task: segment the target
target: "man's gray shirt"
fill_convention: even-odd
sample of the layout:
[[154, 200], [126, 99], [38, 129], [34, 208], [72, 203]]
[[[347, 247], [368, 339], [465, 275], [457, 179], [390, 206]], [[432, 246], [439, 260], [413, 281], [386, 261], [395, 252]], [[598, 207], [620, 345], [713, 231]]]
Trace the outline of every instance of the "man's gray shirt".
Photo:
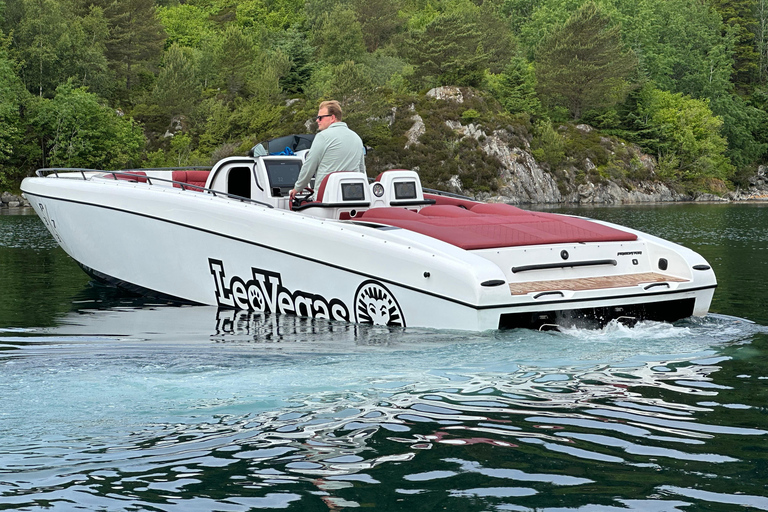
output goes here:
[[313, 175], [315, 176], [315, 189], [319, 188], [325, 175], [338, 171], [355, 171], [365, 173], [365, 150], [361, 138], [343, 122], [335, 122], [315, 136], [294, 188], [295, 190], [300, 191], [307, 187]]

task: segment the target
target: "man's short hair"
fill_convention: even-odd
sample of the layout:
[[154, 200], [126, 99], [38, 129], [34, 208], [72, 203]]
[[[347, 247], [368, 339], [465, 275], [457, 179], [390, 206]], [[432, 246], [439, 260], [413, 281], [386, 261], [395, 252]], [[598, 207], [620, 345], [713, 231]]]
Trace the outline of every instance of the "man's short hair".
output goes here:
[[321, 102], [318, 109], [326, 108], [328, 113], [335, 116], [338, 121], [342, 121], [342, 111], [341, 106], [339, 102], [335, 100], [325, 101]]

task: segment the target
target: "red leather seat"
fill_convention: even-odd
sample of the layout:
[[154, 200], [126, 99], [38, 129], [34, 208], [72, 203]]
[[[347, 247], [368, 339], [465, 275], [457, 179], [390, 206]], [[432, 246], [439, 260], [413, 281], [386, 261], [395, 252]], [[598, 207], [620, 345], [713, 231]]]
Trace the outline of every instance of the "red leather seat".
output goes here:
[[[172, 180], [178, 182], [184, 183], [195, 186], [190, 188], [190, 190], [198, 190], [200, 189], [195, 187], [204, 187], [207, 181], [210, 171], [206, 170], [175, 170], [172, 174]], [[174, 187], [180, 188], [182, 186], [174, 182]]]
[[115, 173], [111, 176], [116, 179], [134, 182], [145, 183], [147, 182], [146, 173], [142, 171], [127, 171], [125, 172]]

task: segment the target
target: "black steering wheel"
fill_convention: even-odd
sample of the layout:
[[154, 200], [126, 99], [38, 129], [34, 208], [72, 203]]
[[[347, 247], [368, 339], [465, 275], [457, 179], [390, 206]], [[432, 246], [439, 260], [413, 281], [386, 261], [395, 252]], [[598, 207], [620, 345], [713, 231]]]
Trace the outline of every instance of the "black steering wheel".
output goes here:
[[305, 187], [305, 188], [297, 193], [294, 197], [291, 203], [291, 209], [295, 209], [306, 203], [310, 202], [309, 199], [314, 193], [313, 189], [309, 187]]

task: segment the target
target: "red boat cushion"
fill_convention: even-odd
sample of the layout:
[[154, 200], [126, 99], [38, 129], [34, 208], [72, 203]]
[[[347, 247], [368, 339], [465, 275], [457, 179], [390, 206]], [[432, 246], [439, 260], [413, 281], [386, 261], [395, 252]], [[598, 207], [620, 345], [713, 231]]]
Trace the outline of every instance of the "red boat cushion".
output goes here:
[[[207, 181], [210, 171], [206, 170], [175, 170], [172, 174], [172, 180], [175, 181], [185, 183], [199, 187], [204, 187]], [[174, 187], [180, 188], [179, 184], [174, 184]], [[200, 190], [193, 187], [188, 190]]]
[[526, 215], [532, 213], [530, 212], [508, 204], [498, 203], [478, 203], [470, 208], [472, 212], [480, 214], [485, 214], [508, 215], [506, 216], [515, 215]]
[[142, 171], [128, 171], [123, 173], [115, 173], [111, 175], [115, 179], [130, 181], [134, 182], [147, 183], [146, 173]]
[[365, 220], [403, 228], [429, 236], [468, 250], [545, 244], [620, 241], [632, 241], [637, 239], [636, 235], [583, 219], [547, 213], [529, 212], [510, 205], [475, 203], [470, 210], [458, 206], [438, 205], [422, 208], [420, 213], [400, 208], [373, 208], [362, 213], [361, 217]]
[[476, 214], [466, 208], [446, 205], [430, 205], [422, 208], [419, 212], [422, 215], [433, 217], [474, 217]]

